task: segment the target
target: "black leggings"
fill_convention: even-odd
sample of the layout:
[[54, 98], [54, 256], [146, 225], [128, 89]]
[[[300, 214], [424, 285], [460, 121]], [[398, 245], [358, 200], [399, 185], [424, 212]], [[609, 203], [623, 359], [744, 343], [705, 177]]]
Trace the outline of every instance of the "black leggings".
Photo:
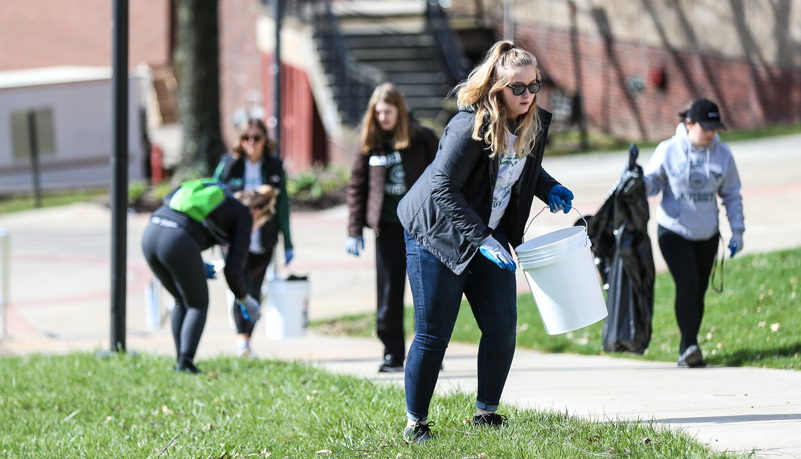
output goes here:
[[178, 363], [194, 359], [206, 321], [209, 301], [209, 293], [205, 268], [202, 260], [200, 247], [191, 235], [182, 228], [165, 227], [151, 222], [144, 231], [142, 242], [143, 253], [152, 271], [166, 289], [175, 298], [175, 307], [172, 312], [171, 321]]
[[696, 241], [690, 241], [660, 226], [658, 230], [658, 242], [662, 253], [674, 281], [676, 290], [675, 305], [675, 314], [681, 334], [679, 351], [680, 356], [689, 346], [698, 344], [697, 338], [704, 312], [704, 298], [718, 246], [719, 234], [714, 235], [711, 239]]
[[[248, 253], [246, 271], [246, 277], [248, 288], [248, 294], [261, 303], [262, 299], [261, 288], [265, 277], [266, 271], [272, 257], [273, 251], [272, 247], [263, 253], [257, 254], [250, 252]], [[238, 334], [243, 334], [251, 338], [255, 324], [245, 319], [239, 306], [235, 300], [232, 306], [234, 320]]]

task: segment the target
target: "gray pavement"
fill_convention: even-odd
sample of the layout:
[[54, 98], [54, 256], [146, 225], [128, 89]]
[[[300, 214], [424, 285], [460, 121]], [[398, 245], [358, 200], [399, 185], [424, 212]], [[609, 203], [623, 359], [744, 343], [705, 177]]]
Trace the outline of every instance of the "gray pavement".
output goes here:
[[[700, 370], [678, 369], [674, 363], [648, 362], [616, 357], [549, 354], [518, 350], [504, 395], [504, 401], [534, 408], [554, 410], [598, 421], [641, 420], [684, 430], [715, 449], [748, 453], [754, 450], [756, 457], [801, 457], [801, 371], [717, 367]], [[83, 204], [1, 215], [0, 226], [9, 232], [11, 241], [10, 291], [5, 293], [6, 311], [1, 313], [0, 356], [110, 349], [110, 211], [101, 205]], [[279, 267], [279, 275], [308, 274], [311, 285], [309, 319], [325, 319], [374, 309], [374, 248], [371, 234], [366, 235], [367, 250], [357, 259], [344, 252], [347, 210], [340, 207], [325, 211], [291, 215], [297, 256], [289, 267]], [[744, 254], [801, 246], [801, 221], [794, 210], [801, 207], [801, 135], [731, 143], [744, 185], [746, 226]], [[403, 384], [403, 375], [381, 375], [376, 372], [382, 349], [377, 339], [356, 339], [314, 335], [276, 340], [267, 340], [264, 325], [259, 324], [253, 345], [259, 357], [307, 361], [327, 369], [391, 383]], [[127, 297], [127, 349], [134, 352], [173, 355], [172, 339], [167, 324], [150, 331], [145, 315], [145, 289], [152, 277], [138, 246], [148, 215], [128, 214]], [[575, 205], [583, 215], [595, 213], [616, 181], [627, 159], [626, 151], [545, 159], [545, 168], [576, 194]], [[223, 280], [210, 281], [212, 300], [208, 321], [200, 346], [198, 360], [219, 354], [234, 354], [234, 332], [229, 324]], [[437, 390], [475, 390], [475, 346], [455, 343], [450, 346]], [[543, 213], [532, 222], [526, 239], [574, 224], [579, 216]], [[522, 293], [529, 290], [521, 275], [517, 286]], [[656, 248], [657, 269], [664, 270], [664, 263]], [[219, 257], [219, 251], [204, 254], [209, 261]], [[725, 222], [721, 229], [727, 241], [730, 232]], [[649, 152], [644, 152], [639, 163], [646, 164]]]

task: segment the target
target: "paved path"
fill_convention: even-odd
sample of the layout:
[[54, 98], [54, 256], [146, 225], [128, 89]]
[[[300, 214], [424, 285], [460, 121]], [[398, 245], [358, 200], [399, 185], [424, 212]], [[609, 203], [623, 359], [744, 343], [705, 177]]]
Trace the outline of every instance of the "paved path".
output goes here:
[[[503, 401], [600, 420], [646, 420], [687, 431], [717, 450], [754, 451], [758, 457], [801, 457], [801, 372], [745, 368], [678, 369], [673, 364], [600, 356], [583, 356], [517, 351]], [[4, 339], [0, 340], [0, 356], [110, 349], [110, 212], [94, 203], [55, 208], [0, 215], [0, 227], [11, 233], [11, 266]], [[309, 318], [325, 319], [374, 309], [374, 244], [368, 234], [366, 252], [360, 259], [344, 254], [347, 212], [342, 206], [324, 212], [292, 214], [297, 260], [279, 274], [309, 274], [311, 289]], [[745, 254], [801, 246], [801, 221], [794, 210], [801, 207], [801, 135], [732, 143], [744, 185], [746, 221]], [[335, 371], [402, 384], [402, 375], [380, 375], [375, 372], [382, 349], [377, 340], [314, 336], [276, 340], [266, 340], [261, 324], [253, 346], [263, 358], [305, 360]], [[173, 354], [172, 338], [166, 325], [150, 331], [145, 321], [144, 292], [152, 277], [138, 246], [148, 215], [128, 214], [127, 305], [127, 348], [132, 351]], [[595, 213], [626, 163], [626, 151], [559, 158], [545, 158], [545, 168], [574, 192], [576, 208], [583, 214]], [[233, 353], [234, 339], [225, 304], [224, 281], [211, 281], [212, 303], [198, 358]], [[438, 389], [475, 390], [475, 345], [453, 344], [449, 349]], [[572, 225], [578, 216], [544, 213], [532, 222], [527, 238]], [[655, 254], [657, 269], [665, 269], [659, 250]], [[527, 292], [526, 281], [519, 277], [519, 291]], [[721, 229], [727, 241], [730, 231], [725, 223]], [[207, 259], [219, 258], [219, 253], [208, 252]]]

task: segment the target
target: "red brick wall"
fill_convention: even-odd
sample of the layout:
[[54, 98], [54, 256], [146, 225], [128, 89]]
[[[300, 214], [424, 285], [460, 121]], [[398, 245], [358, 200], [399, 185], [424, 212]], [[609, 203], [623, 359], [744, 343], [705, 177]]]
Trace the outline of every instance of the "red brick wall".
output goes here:
[[[84, 66], [110, 66], [112, 57], [112, 2], [108, 0], [38, 0], [34, 2], [16, 1], [4, 2], [3, 12], [0, 16], [0, 71], [69, 65]], [[256, 23], [260, 0], [219, 0], [221, 121], [225, 143], [230, 144], [236, 136], [231, 115], [239, 108], [243, 108], [247, 92], [254, 89], [260, 92], [262, 81], [261, 56], [256, 43]], [[131, 0], [129, 4], [129, 61], [132, 69], [141, 63], [164, 64], [170, 62], [170, 0]]]
[[[3, 11], [0, 15], [0, 42], [2, 46], [0, 53], [0, 70], [11, 70], [68, 65], [93, 66], [110, 66], [112, 55], [112, 2], [108, 0], [38, 0], [34, 2], [14, 1], [3, 2]], [[129, 57], [132, 68], [141, 62], [162, 63], [168, 61], [169, 0], [136, 0], [129, 3]]]
[[[672, 135], [679, 120], [678, 111], [693, 98], [708, 97], [720, 105], [724, 121], [730, 129], [749, 128], [773, 124], [801, 122], [801, 70], [766, 66], [757, 62], [729, 59], [625, 42], [607, 42], [600, 36], [579, 35], [578, 43], [585, 117], [588, 129], [612, 134], [633, 140], [659, 140]], [[529, 28], [517, 23], [515, 40], [538, 57], [540, 70], [559, 87], [573, 92], [576, 85], [575, 70], [569, 31], [543, 27]], [[633, 94], [626, 90], [625, 81], [634, 76], [642, 77], [645, 82], [644, 92]], [[663, 91], [651, 83], [650, 76], [655, 69], [665, 69], [666, 86]], [[541, 92], [539, 103], [548, 110], [548, 89]]]

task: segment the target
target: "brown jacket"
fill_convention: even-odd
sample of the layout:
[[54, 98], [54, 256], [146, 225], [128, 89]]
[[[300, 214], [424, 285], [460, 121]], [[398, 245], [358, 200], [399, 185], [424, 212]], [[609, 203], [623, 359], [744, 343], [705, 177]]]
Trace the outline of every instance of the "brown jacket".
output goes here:
[[[384, 151], [382, 146], [377, 146], [366, 154], [359, 153], [354, 162], [348, 187], [347, 202], [349, 210], [348, 235], [354, 237], [362, 237], [362, 233], [365, 226], [374, 230], [377, 235], [380, 231], [380, 218], [385, 192], [386, 172], [386, 166], [369, 166], [369, 160], [371, 156], [381, 156], [391, 152]], [[439, 139], [431, 130], [412, 123], [412, 133], [409, 147], [400, 152], [404, 166], [406, 187], [408, 191], [422, 174], [425, 169], [433, 160], [437, 151]]]

